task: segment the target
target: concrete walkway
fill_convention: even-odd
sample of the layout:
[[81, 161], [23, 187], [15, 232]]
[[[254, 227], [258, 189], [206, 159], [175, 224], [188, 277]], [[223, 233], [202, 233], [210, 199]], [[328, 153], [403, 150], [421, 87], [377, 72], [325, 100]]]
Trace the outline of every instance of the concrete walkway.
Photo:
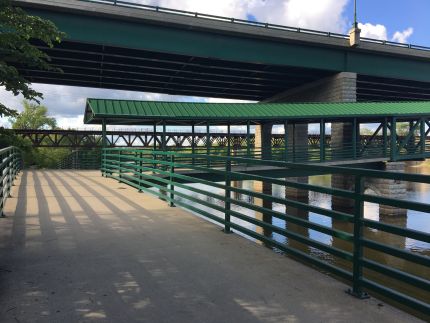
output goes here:
[[27, 171], [22, 173], [6, 206], [6, 218], [0, 220], [0, 322], [253, 322], [414, 322], [418, 320], [374, 299], [361, 301], [345, 294], [346, 285], [315, 270], [236, 235], [224, 235], [219, 227], [178, 208], [168, 208], [165, 203], [148, 194], [140, 194], [135, 190], [113, 180], [102, 178], [98, 172], [52, 171]]

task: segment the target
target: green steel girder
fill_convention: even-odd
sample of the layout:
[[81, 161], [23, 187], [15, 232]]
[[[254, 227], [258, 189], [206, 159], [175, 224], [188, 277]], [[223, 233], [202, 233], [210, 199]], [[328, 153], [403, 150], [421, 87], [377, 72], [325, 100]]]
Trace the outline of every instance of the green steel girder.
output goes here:
[[27, 9], [31, 14], [40, 16], [51, 20], [63, 31], [67, 33], [67, 40], [83, 43], [94, 44], [150, 51], [156, 53], [180, 54], [189, 57], [201, 57], [220, 61], [221, 65], [231, 63], [250, 63], [280, 66], [286, 66], [322, 70], [334, 72], [347, 71], [367, 75], [430, 82], [430, 60], [426, 59], [390, 54], [384, 54], [356, 49], [324, 46], [323, 44], [308, 44], [276, 41], [271, 39], [241, 37], [231, 34], [224, 34], [192, 29], [183, 29], [160, 25], [154, 25], [110, 18], [80, 15], [75, 13], [57, 12], [40, 9]]

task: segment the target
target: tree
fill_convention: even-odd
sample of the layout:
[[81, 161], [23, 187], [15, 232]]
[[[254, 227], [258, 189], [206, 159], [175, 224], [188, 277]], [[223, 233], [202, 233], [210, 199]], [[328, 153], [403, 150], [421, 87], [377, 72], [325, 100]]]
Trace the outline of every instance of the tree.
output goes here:
[[[49, 56], [34, 45], [34, 41], [53, 48], [55, 43], [59, 43], [64, 36], [56, 27], [52, 22], [43, 19], [39, 17], [29, 15], [19, 8], [11, 6], [10, 0], [0, 0], [0, 85], [5, 87], [7, 91], [11, 91], [15, 95], [22, 94], [25, 99], [38, 102], [44, 96], [32, 88], [30, 83], [20, 72], [18, 68], [28, 68], [55, 71], [60, 71], [49, 64]], [[17, 116], [17, 111], [7, 107], [0, 102], [0, 116]]]
[[36, 104], [29, 103], [28, 101], [23, 101], [24, 111], [17, 115], [17, 117], [13, 119], [10, 119], [13, 129], [42, 129], [49, 128], [54, 129], [56, 126], [56, 119], [51, 117], [47, 117], [47, 109], [45, 106]]

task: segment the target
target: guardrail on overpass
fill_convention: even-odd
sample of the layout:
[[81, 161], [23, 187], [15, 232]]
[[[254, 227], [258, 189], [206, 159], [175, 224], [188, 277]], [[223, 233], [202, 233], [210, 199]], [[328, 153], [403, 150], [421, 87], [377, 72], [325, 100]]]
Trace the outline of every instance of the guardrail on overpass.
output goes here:
[[[294, 27], [282, 25], [235, 18], [201, 13], [182, 10], [136, 3], [128, 1], [114, 0], [79, 0], [79, 1], [105, 4], [109, 4], [122, 7], [133, 8], [143, 10], [159, 12], [184, 16], [210, 20], [223, 21], [241, 25], [246, 25], [270, 29], [281, 30], [306, 34], [317, 35], [336, 38], [349, 39], [349, 35], [303, 28]], [[359, 39], [364, 42], [379, 44], [389, 46], [414, 49], [419, 50], [430, 51], [430, 47], [395, 42], [384, 40], [362, 37]]]

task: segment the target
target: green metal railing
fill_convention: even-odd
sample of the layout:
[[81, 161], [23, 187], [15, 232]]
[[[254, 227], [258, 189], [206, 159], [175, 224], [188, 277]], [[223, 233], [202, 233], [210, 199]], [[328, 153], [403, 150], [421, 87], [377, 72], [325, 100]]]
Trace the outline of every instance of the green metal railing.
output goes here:
[[82, 148], [81, 150], [77, 150], [73, 151], [57, 165], [57, 169], [70, 169], [91, 170], [96, 170], [100, 169], [101, 163], [101, 149], [91, 149], [87, 150]]
[[7, 198], [10, 197], [11, 188], [16, 177], [23, 165], [22, 160], [21, 152], [18, 148], [14, 147], [8, 147], [0, 150], [0, 216], [3, 216], [3, 209]]
[[[351, 293], [362, 298], [366, 291], [371, 291], [426, 314], [430, 313], [430, 283], [428, 274], [430, 266], [430, 257], [405, 249], [384, 243], [368, 233], [372, 230], [395, 236], [412, 239], [425, 243], [430, 243], [430, 233], [409, 229], [364, 218], [364, 203], [368, 202], [421, 212], [430, 213], [430, 204], [366, 194], [364, 190], [364, 179], [382, 179], [430, 184], [430, 176], [379, 171], [363, 169], [299, 164], [279, 161], [250, 158], [130, 149], [112, 148], [104, 149], [101, 170], [104, 176], [113, 178], [138, 189], [155, 195], [172, 205], [177, 205], [203, 216], [224, 226], [225, 233], [234, 230], [318, 267], [352, 283]], [[335, 197], [352, 200], [355, 207], [349, 212], [329, 209], [286, 197], [277, 197], [268, 192], [236, 187], [231, 182], [251, 180], [269, 185], [280, 185], [284, 187], [325, 194]], [[287, 169], [321, 173], [349, 175], [355, 178], [353, 191], [301, 183], [270, 177], [272, 169]], [[327, 226], [288, 213], [272, 209], [272, 203], [321, 215], [340, 224], [340, 228]], [[424, 268], [423, 272], [418, 273], [400, 269], [382, 262], [371, 255], [381, 253]], [[345, 248], [330, 245], [294, 231], [289, 226], [293, 225], [328, 235], [333, 239], [341, 241]], [[329, 255], [332, 260], [307, 252], [293, 244], [287, 244], [274, 239], [272, 235], [259, 232], [249, 228], [249, 224], [262, 230], [280, 235], [287, 239]], [[272, 221], [261, 220], [238, 211], [237, 207], [285, 221], [288, 225], [284, 227], [275, 226]], [[249, 166], [270, 168], [265, 175], [246, 172]], [[195, 173], [215, 174], [220, 182], [216, 182], [196, 177]], [[375, 278], [375, 274], [391, 280], [395, 280], [404, 285], [399, 287]], [[236, 198], [237, 193], [250, 198], [244, 199]], [[199, 187], [185, 183], [199, 183]], [[256, 199], [263, 203], [255, 203]]]

